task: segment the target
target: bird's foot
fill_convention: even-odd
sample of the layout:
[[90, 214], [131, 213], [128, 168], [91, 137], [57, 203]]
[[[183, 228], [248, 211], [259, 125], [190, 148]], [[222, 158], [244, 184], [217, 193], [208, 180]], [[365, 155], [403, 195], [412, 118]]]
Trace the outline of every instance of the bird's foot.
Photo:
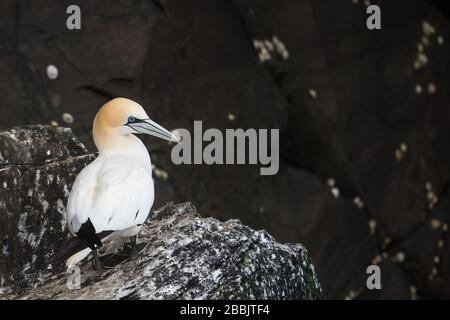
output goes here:
[[139, 253], [137, 249], [135, 248], [137, 247], [133, 247], [129, 257], [131, 261], [137, 260], [139, 257]]
[[103, 265], [98, 258], [94, 258], [93, 262], [92, 263], [93, 269], [96, 271], [104, 271], [104, 269]]
[[104, 268], [102, 263], [99, 258], [97, 251], [96, 249], [94, 252], [94, 257], [92, 261], [92, 265], [94, 269], [94, 270], [99, 271], [104, 271]]
[[139, 253], [136, 247], [137, 245], [136, 240], [137, 242], [137, 236], [134, 236], [130, 238], [131, 246], [131, 252], [129, 258], [129, 259], [133, 261], [133, 260], [137, 260], [139, 257]]

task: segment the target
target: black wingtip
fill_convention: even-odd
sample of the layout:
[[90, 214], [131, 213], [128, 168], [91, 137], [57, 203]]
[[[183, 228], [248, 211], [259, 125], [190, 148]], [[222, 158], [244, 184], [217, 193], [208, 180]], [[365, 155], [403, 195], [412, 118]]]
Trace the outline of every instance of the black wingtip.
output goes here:
[[90, 219], [87, 220], [87, 221], [83, 223], [77, 233], [78, 237], [84, 240], [91, 249], [91, 250], [95, 250], [97, 246], [98, 247], [102, 247], [103, 244], [99, 236], [96, 232], [96, 230]]

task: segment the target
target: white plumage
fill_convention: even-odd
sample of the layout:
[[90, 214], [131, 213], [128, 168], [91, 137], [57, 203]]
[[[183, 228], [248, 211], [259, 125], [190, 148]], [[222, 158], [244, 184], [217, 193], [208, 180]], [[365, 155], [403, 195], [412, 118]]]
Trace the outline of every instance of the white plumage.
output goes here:
[[73, 186], [69, 199], [67, 209], [67, 218], [69, 230], [76, 233], [89, 217], [97, 233], [104, 231], [121, 230], [144, 223], [153, 203], [154, 197], [154, 191], [151, 166], [150, 162], [142, 163], [128, 156], [105, 156], [101, 155], [89, 165], [80, 172]]

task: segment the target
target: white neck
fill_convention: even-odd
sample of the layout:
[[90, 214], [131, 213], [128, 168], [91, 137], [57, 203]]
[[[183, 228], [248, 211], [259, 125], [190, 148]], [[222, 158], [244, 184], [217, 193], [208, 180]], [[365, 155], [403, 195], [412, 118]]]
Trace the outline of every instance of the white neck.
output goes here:
[[110, 145], [103, 147], [98, 147], [99, 153], [100, 156], [109, 157], [129, 157], [130, 159], [137, 160], [145, 166], [151, 169], [151, 161], [149, 153], [146, 147], [142, 141], [137, 137], [131, 134], [124, 136], [116, 137], [116, 139], [120, 139], [120, 143], [114, 145]]

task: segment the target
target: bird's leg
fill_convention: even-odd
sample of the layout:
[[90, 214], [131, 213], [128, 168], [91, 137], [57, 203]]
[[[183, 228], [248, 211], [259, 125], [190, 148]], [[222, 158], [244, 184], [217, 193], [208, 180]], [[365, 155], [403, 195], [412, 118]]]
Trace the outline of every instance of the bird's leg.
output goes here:
[[130, 237], [130, 239], [132, 250], [130, 255], [130, 259], [133, 260], [134, 260], [138, 259], [139, 255], [139, 253], [136, 247], [136, 244], [137, 236], [132, 236], [134, 237]]
[[99, 271], [103, 271], [103, 266], [99, 258], [98, 253], [96, 248], [94, 251], [93, 249], [93, 254], [94, 256], [92, 264], [94, 269], [94, 270]]

